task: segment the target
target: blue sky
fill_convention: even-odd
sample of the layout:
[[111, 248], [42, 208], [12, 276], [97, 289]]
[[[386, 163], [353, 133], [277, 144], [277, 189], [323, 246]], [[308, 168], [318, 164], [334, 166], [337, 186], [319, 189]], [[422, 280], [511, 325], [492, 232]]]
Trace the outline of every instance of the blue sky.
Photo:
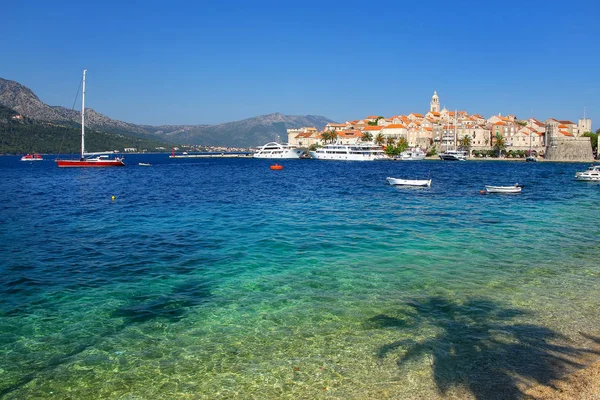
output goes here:
[[295, 115], [307, 114], [322, 115], [341, 122], [374, 114], [386, 116], [428, 111], [430, 98], [437, 89], [442, 106], [485, 115], [514, 113], [518, 118], [537, 117], [576, 120], [585, 114], [594, 120], [594, 130], [600, 126], [600, 33], [598, 27], [600, 2], [588, 0], [567, 2], [527, 0], [498, 2], [438, 1], [312, 1], [296, 2], [268, 1], [238, 2], [225, 0], [192, 2], [172, 1], [105, 1], [101, 2], [47, 1], [11, 2], [3, 5], [0, 31], [5, 45], [0, 60], [0, 77], [20, 82], [33, 90], [46, 104], [72, 106], [82, 70], [88, 68], [86, 105], [112, 118], [142, 124], [193, 124], [226, 122], [274, 112]]

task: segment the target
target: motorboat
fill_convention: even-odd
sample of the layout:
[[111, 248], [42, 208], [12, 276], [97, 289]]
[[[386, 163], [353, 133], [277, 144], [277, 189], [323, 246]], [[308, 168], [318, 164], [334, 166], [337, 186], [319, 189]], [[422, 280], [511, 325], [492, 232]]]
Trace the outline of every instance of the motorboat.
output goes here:
[[139, 162], [138, 165], [141, 166], [151, 166], [151, 164], [149, 163]]
[[600, 181], [600, 165], [591, 165], [586, 171], [582, 172], [576, 172], [576, 174], [575, 179], [581, 181]]
[[486, 184], [485, 189], [487, 193], [520, 193], [522, 189], [523, 185], [516, 184], [511, 186], [491, 186], [487, 185]]
[[465, 151], [451, 150], [447, 150], [443, 153], [439, 154], [440, 159], [446, 161], [466, 161], [467, 155]]
[[400, 154], [400, 159], [403, 160], [422, 160], [426, 157], [426, 153], [420, 148], [418, 147], [414, 147], [416, 148], [409, 149], [405, 151]]
[[275, 164], [270, 166], [270, 169], [273, 170], [282, 170], [283, 168], [283, 166], [276, 163]]
[[426, 187], [430, 187], [431, 185], [432, 180], [431, 179], [425, 180], [412, 180], [402, 179], [387, 177], [386, 179], [390, 185], [397, 186], [407, 186]]
[[328, 144], [310, 152], [311, 157], [318, 160], [329, 160], [352, 161], [365, 161], [388, 160], [390, 159], [385, 153], [380, 146], [369, 144]]
[[527, 157], [526, 157], [525, 161], [528, 162], [537, 162], [538, 160], [535, 156], [531, 155]]
[[81, 133], [81, 150], [79, 159], [74, 159], [56, 160], [57, 166], [60, 167], [120, 167], [125, 166], [123, 158], [117, 157], [111, 158], [107, 155], [113, 152], [89, 153], [85, 153], [85, 94], [86, 70], [83, 71], [82, 88], [82, 105], [81, 116], [82, 120]]
[[263, 146], [259, 147], [253, 156], [254, 158], [273, 159], [297, 159], [304, 158], [307, 152], [307, 150], [303, 148], [299, 148], [291, 146], [287, 144], [283, 144], [276, 142], [269, 142]]
[[41, 154], [35, 153], [33, 154], [27, 154], [22, 157], [21, 157], [20, 161], [43, 161], [43, 158]]

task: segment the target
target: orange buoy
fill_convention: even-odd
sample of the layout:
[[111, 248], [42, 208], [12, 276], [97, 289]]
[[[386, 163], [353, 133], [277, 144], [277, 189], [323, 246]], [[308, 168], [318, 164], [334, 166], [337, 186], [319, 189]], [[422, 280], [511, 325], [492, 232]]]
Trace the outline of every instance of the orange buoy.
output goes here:
[[270, 168], [272, 170], [282, 170], [283, 168], [283, 166], [279, 165], [276, 163], [275, 165], [271, 165]]
[[486, 193], [485, 190], [480, 190], [480, 194], [485, 194]]

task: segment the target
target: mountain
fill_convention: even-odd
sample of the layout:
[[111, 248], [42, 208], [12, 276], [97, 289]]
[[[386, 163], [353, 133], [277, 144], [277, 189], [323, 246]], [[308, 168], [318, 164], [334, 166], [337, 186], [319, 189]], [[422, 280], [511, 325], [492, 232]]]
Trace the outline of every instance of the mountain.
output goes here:
[[[26, 117], [36, 120], [72, 124], [80, 124], [81, 118], [80, 111], [70, 109], [60, 106], [50, 106], [40, 101], [33, 91], [17, 82], [0, 78], [0, 104], [11, 108]], [[147, 135], [152, 133], [137, 125], [111, 119], [91, 109], [86, 107], [86, 127], [103, 132], [141, 134]]]
[[[81, 144], [81, 128], [52, 122], [36, 120], [27, 117], [23, 117], [13, 109], [0, 104], [0, 153], [18, 154], [35, 152], [56, 154], [61, 153], [79, 153]], [[122, 150], [129, 147], [142, 150], [155, 151], [158, 147], [166, 148], [164, 141], [154, 141], [147, 136], [138, 138], [115, 133], [103, 132], [98, 132], [91, 129], [86, 129], [86, 150], [93, 152], [117, 149]]]
[[[112, 119], [86, 107], [86, 126], [99, 132], [106, 132], [171, 143], [213, 146], [246, 147], [255, 147], [276, 140], [278, 136], [283, 142], [287, 141], [287, 129], [305, 126], [314, 126], [320, 129], [328, 123], [335, 122], [325, 117], [312, 115], [302, 116], [292, 116], [279, 113], [268, 114], [242, 120], [214, 125], [166, 125], [160, 126], [138, 125]], [[33, 120], [50, 122], [63, 125], [76, 126], [80, 124], [81, 117], [79, 111], [70, 109], [60, 106], [50, 106], [42, 102], [33, 91], [17, 82], [0, 78], [0, 105], [4, 105]]]
[[292, 116], [279, 113], [271, 113], [242, 120], [214, 125], [203, 125], [159, 127], [159, 132], [169, 138], [170, 141], [185, 144], [196, 144], [237, 147], [255, 147], [277, 139], [287, 143], [287, 129], [308, 126], [313, 126], [320, 129], [328, 123], [334, 122], [326, 117], [310, 115], [302, 116]]

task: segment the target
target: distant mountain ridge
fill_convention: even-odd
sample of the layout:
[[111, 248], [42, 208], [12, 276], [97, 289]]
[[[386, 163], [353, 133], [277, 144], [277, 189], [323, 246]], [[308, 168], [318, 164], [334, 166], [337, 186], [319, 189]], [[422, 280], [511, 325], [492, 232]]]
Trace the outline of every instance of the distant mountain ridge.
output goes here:
[[[255, 147], [274, 140], [279, 137], [283, 142], [287, 141], [287, 129], [305, 126], [314, 126], [320, 129], [325, 125], [334, 121], [322, 116], [308, 115], [293, 116], [276, 113], [258, 116], [238, 121], [212, 125], [205, 124], [193, 125], [165, 125], [159, 126], [141, 125], [115, 120], [96, 112], [92, 109], [86, 107], [86, 127], [102, 132], [114, 133], [137, 137], [147, 137], [154, 140], [164, 140], [172, 143], [238, 147]], [[32, 90], [17, 82], [0, 78], [0, 104], [10, 108], [26, 117], [36, 120], [75, 126], [80, 124], [81, 115], [79, 111], [60, 106], [50, 106], [42, 102]]]

